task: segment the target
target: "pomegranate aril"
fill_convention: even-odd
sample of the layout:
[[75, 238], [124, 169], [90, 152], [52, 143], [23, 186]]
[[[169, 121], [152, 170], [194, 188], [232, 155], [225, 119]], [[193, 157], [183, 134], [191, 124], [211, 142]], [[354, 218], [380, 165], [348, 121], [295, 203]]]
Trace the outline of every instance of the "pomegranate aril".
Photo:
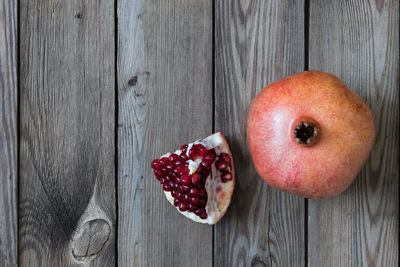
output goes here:
[[190, 199], [189, 195], [185, 194], [183, 196], [183, 202], [187, 203], [191, 200]]
[[163, 184], [163, 190], [166, 191], [171, 191], [171, 189], [168, 184]]
[[187, 144], [183, 145], [182, 145], [180, 149], [183, 151], [183, 150], [187, 150], [188, 146]]
[[197, 158], [197, 154], [195, 150], [193, 149], [192, 148], [189, 152], [189, 159], [194, 160]]
[[200, 156], [204, 156], [207, 152], [207, 150], [203, 145], [199, 144], [195, 144], [193, 147], [194, 150], [196, 150], [198, 155]]
[[194, 213], [199, 216], [201, 215], [201, 214], [206, 212], [204, 208], [201, 208], [197, 209]]
[[176, 181], [173, 186], [174, 189], [178, 189], [179, 187], [179, 185]]
[[189, 195], [193, 197], [198, 196], [199, 196], [199, 190], [196, 188], [191, 188], [189, 194]]
[[179, 173], [182, 169], [182, 167], [178, 165], [177, 165], [173, 168], [173, 172], [176, 174], [180, 174]]
[[185, 160], [180, 157], [181, 158], [179, 158], [175, 161], [175, 165], [179, 166], [183, 166], [185, 162]]
[[168, 162], [169, 161], [168, 158], [164, 157], [160, 159], [159, 162], [161, 166], [165, 166]]
[[227, 172], [225, 174], [224, 172], [221, 176], [222, 181], [225, 182], [232, 180], [232, 176], [231, 173]]
[[163, 175], [163, 172], [160, 170], [154, 170], [154, 174], [157, 176], [159, 176]]
[[174, 188], [174, 182], [173, 181], [169, 181], [169, 183], [168, 184], [172, 191]]
[[177, 192], [176, 197], [177, 198], [181, 200], [182, 200], [183, 196], [183, 194], [179, 192]]
[[201, 198], [206, 197], [207, 193], [206, 195], [206, 190], [204, 189], [200, 189], [199, 191], [199, 195]]
[[191, 181], [191, 177], [187, 175], [185, 175], [181, 177], [180, 180], [183, 185], [190, 185]]
[[226, 170], [228, 166], [226, 162], [220, 159], [217, 161], [216, 161], [215, 165], [218, 170], [222, 171]]
[[199, 174], [195, 173], [192, 175], [192, 183], [194, 184], [198, 184], [200, 182], [201, 178], [201, 176]]
[[187, 185], [184, 185], [180, 186], [180, 192], [185, 193], [189, 192], [190, 188], [191, 187]]
[[177, 193], [174, 189], [173, 191], [172, 189], [171, 194], [175, 199], [177, 195]]
[[194, 205], [189, 203], [188, 205], [187, 203], [187, 210], [191, 211], [192, 212], [196, 210], [198, 208]]
[[179, 210], [182, 211], [182, 212], [187, 210], [186, 204], [184, 203], [180, 203], [179, 206]]
[[207, 218], [207, 214], [208, 213], [204, 212], [199, 216], [201, 219], [206, 219]]
[[159, 180], [161, 184], [165, 184], [167, 182], [165, 178], [166, 177], [161, 177], [163, 178], [159, 178], [161, 179]]
[[189, 174], [189, 169], [187, 168], [182, 168], [182, 169], [179, 173], [180, 176], [182, 176], [186, 174]]
[[199, 201], [200, 199], [196, 197], [192, 197], [191, 199], [190, 197], [190, 202], [195, 205], [198, 206], [199, 205]]
[[169, 161], [174, 162], [180, 157], [176, 154], [171, 154], [169, 157]]
[[205, 160], [213, 162], [215, 159], [215, 155], [212, 153], [208, 152], [204, 157]]
[[203, 207], [203, 209], [206, 205], [206, 203], [203, 199], [199, 199], [198, 207], [199, 205], [199, 207]]
[[169, 162], [165, 165], [165, 169], [166, 167], [167, 171], [171, 171], [173, 169], [174, 165], [173, 163]]
[[214, 160], [203, 159], [203, 162], [202, 160], [201, 165], [207, 168], [211, 167], [211, 166], [214, 161]]
[[222, 159], [224, 162], [229, 163], [230, 163], [230, 156], [226, 153], [222, 153], [219, 155], [220, 159]]
[[181, 155], [180, 154], [180, 159], [183, 159], [181, 160], [186, 161], [188, 158], [186, 154], [186, 150], [184, 154], [183, 151]]
[[164, 173], [168, 172], [167, 171], [167, 170], [164, 166], [161, 171]]
[[175, 198], [174, 201], [174, 206], [176, 206], [177, 207], [180, 203], [179, 199]]
[[172, 178], [170, 176], [166, 175], [165, 178], [167, 182], [168, 180], [168, 182], [172, 180]]
[[202, 176], [206, 178], [210, 174], [211, 170], [211, 168], [209, 167], [205, 167], [201, 165], [200, 165], [198, 169], [195, 171], [198, 173], [202, 175]]
[[159, 165], [159, 160], [157, 159], [153, 160], [151, 163], [151, 167], [155, 170], [160, 170], [161, 168], [160, 163]]

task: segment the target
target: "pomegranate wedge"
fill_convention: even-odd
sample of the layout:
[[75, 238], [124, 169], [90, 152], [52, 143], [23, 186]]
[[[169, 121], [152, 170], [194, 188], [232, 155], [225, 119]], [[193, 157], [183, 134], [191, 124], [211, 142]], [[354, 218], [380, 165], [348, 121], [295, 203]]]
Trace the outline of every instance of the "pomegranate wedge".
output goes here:
[[205, 138], [183, 146], [178, 150], [172, 153], [168, 153], [152, 161], [151, 166], [157, 179], [161, 184], [165, 195], [168, 201], [177, 208], [180, 213], [196, 222], [214, 224], [220, 220], [226, 212], [230, 203], [235, 184], [235, 175], [233, 158], [227, 142], [222, 133], [218, 132]]

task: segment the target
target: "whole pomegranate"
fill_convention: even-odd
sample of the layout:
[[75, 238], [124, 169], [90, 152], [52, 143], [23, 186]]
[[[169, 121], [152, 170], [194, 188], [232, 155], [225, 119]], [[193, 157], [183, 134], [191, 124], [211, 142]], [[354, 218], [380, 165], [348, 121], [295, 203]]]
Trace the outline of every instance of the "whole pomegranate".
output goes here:
[[218, 132], [203, 139], [196, 140], [195, 142], [183, 145], [181, 148], [172, 153], [168, 153], [152, 161], [151, 165], [157, 180], [161, 183], [166, 199], [182, 214], [192, 220], [201, 223], [214, 224], [220, 220], [226, 212], [230, 203], [235, 184], [235, 175], [234, 164], [230, 149], [228, 144], [222, 133]]
[[249, 113], [247, 129], [249, 147], [257, 172], [269, 185], [283, 191], [308, 198], [320, 199], [334, 196], [345, 190], [352, 182], [366, 160], [373, 146], [375, 138], [375, 128], [372, 114], [365, 102], [350, 89], [346, 84], [336, 77], [330, 74], [318, 71], [306, 71], [275, 82], [264, 88], [252, 102]]

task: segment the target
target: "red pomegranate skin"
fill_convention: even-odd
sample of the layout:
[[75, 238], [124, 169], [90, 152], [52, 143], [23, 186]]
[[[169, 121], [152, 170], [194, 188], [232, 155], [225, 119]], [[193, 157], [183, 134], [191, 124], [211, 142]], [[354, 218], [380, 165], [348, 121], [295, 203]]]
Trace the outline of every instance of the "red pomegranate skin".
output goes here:
[[[330, 74], [318, 71], [306, 71], [275, 82], [264, 88], [252, 102], [249, 113], [247, 129], [249, 147], [254, 164], [258, 173], [269, 185], [285, 192], [308, 198], [318, 199], [332, 197], [344, 191], [352, 182], [368, 157], [375, 141], [375, 128], [372, 114], [365, 102], [349, 88], [346, 84], [336, 77]], [[310, 118], [319, 124], [319, 132], [318, 139], [310, 146], [297, 143], [294, 137], [293, 130], [298, 118]]]

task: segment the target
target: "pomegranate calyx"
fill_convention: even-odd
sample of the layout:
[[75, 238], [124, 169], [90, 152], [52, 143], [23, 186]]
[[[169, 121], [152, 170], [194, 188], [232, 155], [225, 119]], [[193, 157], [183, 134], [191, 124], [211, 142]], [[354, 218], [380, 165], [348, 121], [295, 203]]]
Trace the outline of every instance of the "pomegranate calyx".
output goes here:
[[304, 146], [309, 147], [315, 144], [318, 140], [320, 136], [320, 128], [317, 122], [312, 119], [308, 118], [301, 118], [297, 120], [296, 120], [294, 124], [293, 131], [293, 137], [295, 141], [299, 144]]

